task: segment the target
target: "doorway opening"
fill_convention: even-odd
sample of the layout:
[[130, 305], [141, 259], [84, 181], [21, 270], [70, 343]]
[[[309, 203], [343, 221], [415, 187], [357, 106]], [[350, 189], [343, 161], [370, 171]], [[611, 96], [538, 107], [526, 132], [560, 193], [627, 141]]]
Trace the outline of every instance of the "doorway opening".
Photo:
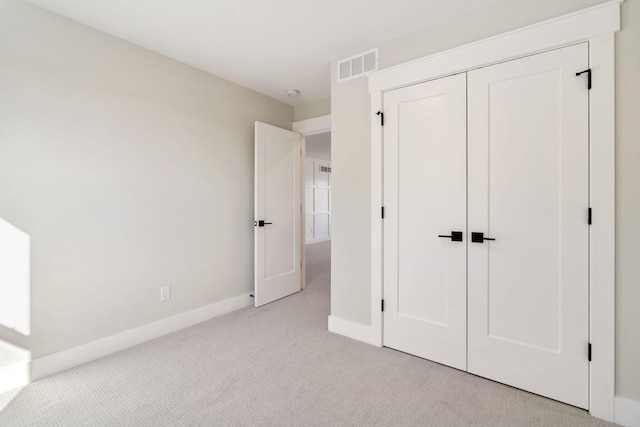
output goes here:
[[302, 236], [301, 242], [302, 250], [302, 289], [306, 288], [308, 283], [325, 283], [327, 293], [330, 286], [331, 227], [331, 114], [298, 121], [292, 123], [292, 129], [303, 136], [302, 163], [304, 169], [303, 173]]
[[[297, 292], [306, 288], [306, 257], [307, 237], [306, 233], [307, 199], [309, 200], [309, 244], [324, 244], [320, 247], [309, 248], [311, 256], [316, 257], [314, 249], [324, 253], [319, 257], [325, 260], [322, 273], [328, 279], [330, 275], [330, 184], [331, 162], [330, 146], [331, 116], [326, 115], [293, 123], [291, 131], [260, 122], [255, 123], [254, 248], [254, 305], [258, 307]], [[310, 148], [309, 168], [306, 167], [306, 150], [307, 140]], [[310, 192], [306, 195], [308, 182]]]
[[331, 230], [331, 131], [305, 136], [304, 167], [304, 259], [304, 282], [303, 289], [327, 293], [327, 303], [329, 299], [330, 284]]

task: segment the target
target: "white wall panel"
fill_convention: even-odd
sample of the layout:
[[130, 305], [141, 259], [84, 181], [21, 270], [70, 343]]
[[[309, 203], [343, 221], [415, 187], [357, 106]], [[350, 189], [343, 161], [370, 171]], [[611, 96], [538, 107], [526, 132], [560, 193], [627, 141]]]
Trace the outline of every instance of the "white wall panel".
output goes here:
[[331, 197], [330, 176], [330, 172], [322, 171], [321, 167], [331, 167], [331, 163], [325, 160], [307, 157], [305, 161], [306, 163], [305, 178], [306, 219], [307, 223], [306, 226], [305, 239], [307, 244], [330, 240], [330, 224], [331, 218], [330, 214], [331, 210], [330, 201]]

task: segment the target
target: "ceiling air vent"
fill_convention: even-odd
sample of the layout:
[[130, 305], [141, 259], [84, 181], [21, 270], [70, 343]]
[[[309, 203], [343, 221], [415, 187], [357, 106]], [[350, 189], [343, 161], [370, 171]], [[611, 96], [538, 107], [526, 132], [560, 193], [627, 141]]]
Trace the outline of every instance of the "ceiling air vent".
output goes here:
[[376, 48], [338, 61], [338, 82], [340, 82], [361, 76], [377, 70], [378, 68], [378, 48]]

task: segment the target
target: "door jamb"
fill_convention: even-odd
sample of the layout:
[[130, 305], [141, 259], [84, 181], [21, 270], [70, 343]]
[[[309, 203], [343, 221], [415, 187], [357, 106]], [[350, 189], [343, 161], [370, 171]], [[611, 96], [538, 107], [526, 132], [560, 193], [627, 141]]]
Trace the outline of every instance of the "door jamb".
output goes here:
[[383, 111], [383, 92], [517, 58], [586, 41], [589, 45], [589, 65], [594, 75], [594, 85], [589, 94], [590, 182], [590, 205], [596, 219], [590, 229], [590, 304], [589, 309], [590, 325], [589, 339], [594, 348], [589, 377], [589, 411], [593, 416], [609, 421], [615, 421], [615, 99], [615, 48], [614, 35], [620, 28], [620, 3], [624, 0], [614, 0], [586, 9], [393, 67], [382, 70], [369, 76], [369, 91], [371, 96], [372, 180], [371, 232], [372, 244], [371, 335], [376, 336], [376, 344], [382, 345], [383, 328], [380, 307], [382, 296], [382, 220], [379, 214], [383, 202], [382, 185], [382, 154], [383, 132], [376, 111]]
[[301, 215], [300, 219], [301, 223], [301, 263], [301, 289], [305, 289], [306, 283], [305, 231], [306, 212], [305, 193], [306, 189], [305, 182], [305, 169], [306, 143], [306, 136], [322, 133], [331, 132], [331, 114], [293, 122], [292, 125], [292, 131], [302, 134], [301, 153]]

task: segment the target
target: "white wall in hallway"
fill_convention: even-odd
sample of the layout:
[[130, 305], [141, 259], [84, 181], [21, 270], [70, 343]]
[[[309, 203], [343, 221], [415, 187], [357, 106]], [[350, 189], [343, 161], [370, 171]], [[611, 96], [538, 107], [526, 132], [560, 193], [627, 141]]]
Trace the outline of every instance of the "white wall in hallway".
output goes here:
[[327, 161], [331, 161], [331, 132], [325, 132], [317, 134], [309, 135], [305, 137], [305, 155], [308, 157]]
[[331, 173], [321, 169], [324, 168], [330, 168], [331, 164], [329, 161], [310, 157], [306, 157], [305, 162], [305, 212], [306, 216], [305, 225], [305, 240], [306, 244], [321, 242], [331, 240]]

